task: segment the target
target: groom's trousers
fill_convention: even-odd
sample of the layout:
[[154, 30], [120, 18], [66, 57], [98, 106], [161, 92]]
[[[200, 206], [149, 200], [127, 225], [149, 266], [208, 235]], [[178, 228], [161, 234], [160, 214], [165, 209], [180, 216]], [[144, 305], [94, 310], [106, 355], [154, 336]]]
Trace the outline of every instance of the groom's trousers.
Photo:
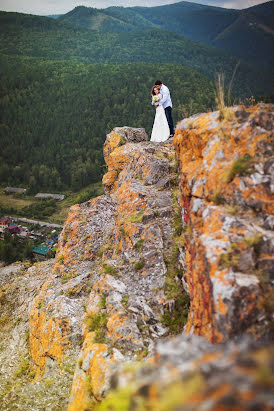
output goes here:
[[172, 109], [170, 106], [165, 108], [165, 112], [166, 116], [170, 131], [170, 134], [173, 135], [174, 133], [174, 126], [172, 116]]

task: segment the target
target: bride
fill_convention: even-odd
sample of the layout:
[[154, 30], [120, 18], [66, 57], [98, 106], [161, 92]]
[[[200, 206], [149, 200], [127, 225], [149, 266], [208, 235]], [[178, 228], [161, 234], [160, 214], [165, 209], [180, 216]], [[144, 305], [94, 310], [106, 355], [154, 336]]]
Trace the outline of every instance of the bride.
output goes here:
[[155, 105], [156, 109], [156, 112], [150, 141], [155, 142], [161, 142], [165, 141], [169, 138], [170, 132], [168, 123], [166, 118], [165, 111], [162, 105], [159, 105], [159, 101], [163, 98], [157, 86], [154, 86], [151, 91], [152, 97], [152, 105]]

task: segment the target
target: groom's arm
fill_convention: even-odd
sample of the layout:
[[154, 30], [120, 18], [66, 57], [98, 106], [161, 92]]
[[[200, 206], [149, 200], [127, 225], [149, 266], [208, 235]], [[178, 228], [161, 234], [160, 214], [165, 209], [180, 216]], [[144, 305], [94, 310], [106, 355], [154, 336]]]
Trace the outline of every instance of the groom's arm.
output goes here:
[[163, 98], [159, 101], [159, 105], [162, 105], [167, 101], [168, 97], [168, 88], [166, 87], [162, 87], [161, 91], [162, 97]]

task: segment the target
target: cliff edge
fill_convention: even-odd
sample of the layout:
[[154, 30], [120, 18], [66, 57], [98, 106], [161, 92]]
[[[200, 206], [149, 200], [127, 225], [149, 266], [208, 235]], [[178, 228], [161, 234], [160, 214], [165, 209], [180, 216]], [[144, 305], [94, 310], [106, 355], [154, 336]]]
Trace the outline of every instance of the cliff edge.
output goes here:
[[[25, 298], [16, 307], [6, 304], [3, 310], [19, 310], [25, 325], [12, 327], [7, 314], [4, 330], [15, 348], [15, 341], [22, 341], [22, 353], [29, 356], [28, 363], [21, 373], [9, 364], [7, 342], [2, 353], [5, 388], [2, 394], [3, 409], [64, 409], [68, 405], [68, 410], [140, 410], [146, 407], [153, 410], [192, 409], [208, 404], [208, 410], [225, 408], [225, 398], [234, 398], [235, 408], [248, 409], [255, 404], [270, 409], [273, 399], [270, 393], [274, 375], [269, 365], [272, 353], [269, 343], [273, 330], [273, 178], [274, 172], [273, 143], [274, 109], [267, 104], [248, 108], [236, 107], [227, 110], [221, 117], [219, 112], [196, 115], [179, 123], [173, 141], [157, 144], [150, 143], [144, 129], [116, 128], [105, 138], [104, 155], [108, 170], [103, 179], [105, 195], [72, 207], [60, 237], [55, 260], [39, 264], [30, 268], [20, 266], [20, 275], [9, 276], [2, 268], [0, 276], [3, 284], [1, 298], [5, 302], [23, 286]], [[21, 385], [11, 386], [7, 383], [16, 373], [21, 376]], [[39, 400], [33, 394], [38, 386], [41, 392]]]

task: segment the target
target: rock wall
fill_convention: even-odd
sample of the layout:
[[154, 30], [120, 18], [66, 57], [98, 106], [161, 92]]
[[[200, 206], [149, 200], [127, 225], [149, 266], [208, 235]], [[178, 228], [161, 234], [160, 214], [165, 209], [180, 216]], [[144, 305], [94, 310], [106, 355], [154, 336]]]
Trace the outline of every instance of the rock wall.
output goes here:
[[[226, 110], [225, 119], [219, 120], [220, 112], [198, 115], [180, 122], [177, 126], [174, 145], [180, 164], [180, 198], [187, 240], [184, 254], [182, 258], [185, 268], [184, 280], [189, 291], [191, 302], [189, 319], [186, 329], [187, 333], [201, 335], [214, 342], [220, 342], [247, 331], [260, 334], [269, 326], [263, 307], [270, 297], [262, 285], [272, 282], [274, 269], [273, 260], [274, 243], [273, 232], [273, 203], [274, 171], [273, 144], [274, 115], [272, 107], [262, 105], [249, 108], [238, 107]], [[262, 293], [267, 294], [263, 300]]]
[[[57, 410], [67, 408], [71, 411], [102, 409], [106, 410], [143, 409], [171, 410], [183, 405], [188, 411], [206, 406], [211, 410], [225, 409], [225, 399], [235, 397], [235, 409], [246, 409], [257, 404], [268, 407], [272, 400], [268, 388], [273, 380], [269, 364], [271, 349], [260, 342], [269, 338], [273, 329], [273, 164], [273, 107], [261, 105], [247, 109], [239, 107], [219, 112], [197, 115], [178, 123], [174, 140], [158, 144], [150, 143], [144, 130], [126, 127], [114, 129], [106, 138], [104, 153], [108, 170], [103, 179], [105, 195], [72, 207], [60, 237], [55, 260], [24, 269], [24, 274], [9, 278], [2, 268], [0, 275], [4, 284], [0, 301], [4, 301], [9, 290], [24, 290], [25, 300], [18, 304], [17, 310], [24, 311], [24, 322], [19, 339], [22, 343], [22, 354], [28, 358], [27, 366], [12, 371], [8, 364], [9, 337], [5, 341], [3, 372], [12, 378], [17, 372], [23, 385], [5, 385], [2, 396], [3, 409]], [[242, 368], [252, 367], [252, 382], [239, 368], [245, 352], [249, 353]], [[215, 345], [236, 337], [241, 339], [237, 344]], [[33, 394], [38, 386], [40, 391], [39, 398]], [[9, 324], [11, 334], [16, 329]], [[268, 375], [262, 381], [258, 375]], [[244, 333], [251, 336], [241, 338]]]

